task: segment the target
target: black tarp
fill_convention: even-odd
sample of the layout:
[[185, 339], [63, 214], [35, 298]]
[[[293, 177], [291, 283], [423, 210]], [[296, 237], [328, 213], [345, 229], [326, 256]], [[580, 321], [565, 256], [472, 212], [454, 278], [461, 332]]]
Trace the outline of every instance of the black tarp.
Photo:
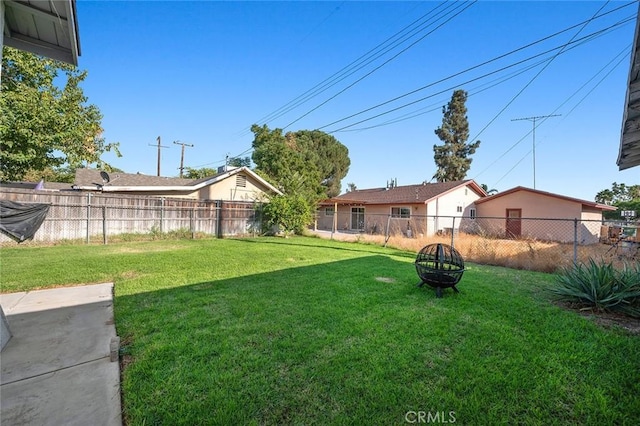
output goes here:
[[20, 203], [7, 200], [0, 200], [0, 231], [13, 239], [19, 243], [32, 238], [40, 227], [46, 216], [49, 210], [50, 204], [34, 203]]

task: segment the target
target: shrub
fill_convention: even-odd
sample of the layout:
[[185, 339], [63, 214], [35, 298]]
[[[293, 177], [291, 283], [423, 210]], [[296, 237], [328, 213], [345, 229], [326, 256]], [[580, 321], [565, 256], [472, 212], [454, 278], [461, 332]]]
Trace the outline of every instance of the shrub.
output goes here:
[[263, 213], [268, 227], [276, 227], [283, 231], [285, 236], [291, 233], [302, 234], [306, 226], [312, 222], [313, 218], [311, 207], [307, 201], [302, 196], [296, 195], [287, 195], [285, 196], [277, 196], [271, 199], [269, 203], [264, 206]]
[[556, 286], [550, 290], [561, 301], [576, 303], [584, 305], [588, 308], [593, 308], [599, 311], [619, 312], [634, 317], [640, 317], [640, 264], [636, 263], [632, 265], [624, 264], [621, 269], [617, 269], [610, 263], [597, 263], [591, 258], [587, 264], [578, 264], [572, 267], [565, 268], [557, 275]]

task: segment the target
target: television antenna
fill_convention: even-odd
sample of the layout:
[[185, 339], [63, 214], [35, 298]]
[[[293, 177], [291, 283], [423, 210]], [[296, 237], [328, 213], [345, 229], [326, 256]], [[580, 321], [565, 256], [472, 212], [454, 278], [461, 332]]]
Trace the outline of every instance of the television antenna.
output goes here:
[[521, 121], [523, 120], [532, 121], [533, 125], [533, 131], [532, 129], [533, 137], [533, 145], [532, 149], [533, 157], [533, 189], [536, 189], [536, 163], [535, 138], [536, 120], [543, 119], [560, 116], [560, 114], [551, 114], [553, 115], [537, 116], [529, 117], [512, 119], [511, 121]]

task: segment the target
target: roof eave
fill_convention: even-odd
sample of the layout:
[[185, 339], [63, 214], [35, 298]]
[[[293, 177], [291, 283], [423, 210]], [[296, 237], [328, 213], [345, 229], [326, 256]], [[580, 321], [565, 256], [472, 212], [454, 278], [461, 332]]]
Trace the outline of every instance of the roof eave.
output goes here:
[[[35, 7], [28, 3], [19, 2], [12, 0], [3, 0], [4, 6], [4, 12], [2, 18], [5, 22], [3, 43], [8, 46], [71, 64], [77, 66], [80, 53], [80, 45], [77, 19], [76, 0], [61, 0], [65, 8], [63, 16], [58, 11], [50, 13]], [[48, 42], [41, 38], [19, 33], [17, 28], [11, 28], [6, 17], [8, 9], [19, 19], [30, 19], [35, 27], [35, 32], [39, 34], [46, 32], [38, 29], [40, 25], [52, 24], [63, 36], [68, 47]]]
[[627, 89], [625, 100], [621, 132], [619, 152], [616, 163], [619, 167], [620, 171], [640, 165], [640, 55], [638, 54], [640, 49], [639, 37], [640, 31], [640, 4], [638, 7], [638, 15], [631, 54], [631, 60], [629, 70]]

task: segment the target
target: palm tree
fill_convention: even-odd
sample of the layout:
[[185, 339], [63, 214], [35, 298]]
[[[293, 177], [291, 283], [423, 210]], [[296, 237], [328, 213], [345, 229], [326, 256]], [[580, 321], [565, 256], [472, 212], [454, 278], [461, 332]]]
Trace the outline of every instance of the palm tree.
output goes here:
[[481, 184], [481, 186], [485, 192], [489, 195], [493, 195], [498, 193], [499, 191], [496, 189], [488, 189], [488, 186], [485, 184]]

